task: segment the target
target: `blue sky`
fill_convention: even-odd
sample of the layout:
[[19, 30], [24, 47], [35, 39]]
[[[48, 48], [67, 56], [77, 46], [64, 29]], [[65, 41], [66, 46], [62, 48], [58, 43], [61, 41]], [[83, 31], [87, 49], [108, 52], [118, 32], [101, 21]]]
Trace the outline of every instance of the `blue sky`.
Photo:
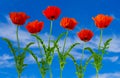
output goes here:
[[[99, 40], [99, 34], [100, 32], [94, 24], [92, 17], [95, 16], [100, 13], [110, 15], [114, 17], [113, 21], [108, 28], [104, 30], [103, 37], [103, 41], [104, 41], [109, 38], [113, 38], [110, 47], [107, 52], [110, 54], [105, 55], [103, 62], [103, 67], [100, 71], [100, 78], [120, 78], [120, 44], [120, 36], [119, 32], [120, 20], [120, 8], [119, 10], [120, 4], [119, 6], [120, 1], [118, 0], [42, 0], [14, 0], [1, 0], [0, 3], [0, 78], [17, 78], [17, 74], [14, 65], [13, 57], [7, 45], [1, 38], [4, 37], [10, 39], [13, 43], [14, 46], [16, 46], [15, 28], [17, 28], [11, 22], [9, 18], [9, 13], [12, 12], [21, 12], [19, 11], [26, 12], [30, 17], [30, 19], [26, 22], [32, 21], [37, 19], [40, 21], [44, 21], [45, 23], [44, 29], [38, 34], [43, 38], [46, 43], [47, 41], [48, 34], [49, 32], [49, 28], [50, 22], [43, 16], [42, 12], [46, 7], [51, 5], [60, 7], [62, 12], [61, 13], [60, 17], [56, 20], [54, 21], [53, 28], [53, 33], [55, 33], [51, 36], [54, 38], [58, 38], [57, 37], [60, 33], [65, 31], [65, 29], [60, 26], [59, 23], [62, 17], [66, 16], [75, 18], [78, 22], [78, 24], [74, 30], [69, 32], [69, 36], [67, 42], [68, 44], [66, 45], [67, 49], [72, 43], [79, 42], [83, 43], [79, 40], [80, 39], [76, 36], [76, 32], [80, 31], [82, 28], [86, 28], [90, 29], [94, 32], [94, 36], [93, 39], [86, 45], [92, 47], [93, 49], [97, 49], [96, 45], [98, 44]], [[29, 64], [26, 68], [22, 74], [22, 78], [40, 78], [39, 70], [32, 57], [28, 54], [25, 62]], [[77, 78], [75, 74], [75, 68], [71, 59], [67, 58], [67, 63], [63, 72], [63, 78]], [[26, 31], [25, 27], [26, 23], [23, 27], [20, 27], [19, 31], [21, 43], [21, 46], [25, 46], [28, 42], [33, 41], [34, 41], [34, 38], [30, 36], [30, 34]], [[53, 78], [59, 78], [59, 63], [58, 58], [56, 53], [55, 55], [52, 66], [53, 76]], [[85, 78], [94, 78], [95, 74], [95, 70], [91, 64], [90, 63], [85, 74]], [[71, 55], [72, 53], [78, 62], [80, 59], [81, 53], [82, 43], [80, 47], [78, 46], [72, 50]], [[31, 48], [37, 55], [38, 53], [37, 46], [35, 45], [34, 44]], [[89, 52], [85, 52], [85, 58], [89, 57]], [[47, 74], [46, 78], [49, 78], [49, 74]], [[61, 43], [63, 43], [63, 39], [62, 38]]]

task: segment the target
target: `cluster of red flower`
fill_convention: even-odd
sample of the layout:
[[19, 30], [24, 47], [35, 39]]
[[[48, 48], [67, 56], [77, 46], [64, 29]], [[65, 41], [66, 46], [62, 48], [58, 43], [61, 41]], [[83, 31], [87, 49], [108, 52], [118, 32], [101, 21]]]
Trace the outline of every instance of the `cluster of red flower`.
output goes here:
[[[92, 18], [94, 20], [95, 24], [98, 28], [102, 30], [103, 29], [109, 26], [113, 19], [113, 17], [102, 14], [98, 14], [97, 16]], [[55, 20], [60, 16], [61, 12], [60, 8], [55, 6], [48, 6], [43, 12], [43, 14], [48, 20], [53, 21]], [[31, 18], [23, 12], [11, 12], [10, 14], [10, 18], [12, 22], [18, 26], [20, 26], [24, 24], [25, 24], [26, 20], [29, 18]], [[36, 20], [35, 21], [29, 22], [28, 23], [26, 26], [27, 31], [37, 37], [38, 39], [37, 35], [34, 35], [35, 34], [39, 33], [43, 28], [44, 26], [44, 22]], [[73, 30], [76, 26], [78, 23], [75, 18], [63, 17], [60, 22], [60, 25], [64, 28], [68, 30]], [[84, 42], [87, 42], [91, 40], [94, 34], [91, 30], [87, 29], [81, 29], [80, 32], [77, 33], [78, 37]], [[60, 55], [60, 68], [63, 69], [64, 67], [65, 62], [66, 58], [67, 55], [69, 55], [70, 50], [77, 44], [73, 44], [72, 48], [67, 52], [68, 54], [64, 54], [64, 51], [65, 45], [64, 43], [63, 50], [63, 56], [61, 55], [59, 51], [59, 48], [57, 48]], [[92, 57], [93, 57], [95, 61], [97, 58], [97, 62], [95, 62], [95, 64], [97, 72], [100, 70], [101, 63], [97, 63], [98, 61], [101, 62], [101, 59], [100, 61], [99, 57], [102, 58], [100, 54], [94, 53]], [[55, 48], [54, 46], [51, 50], [50, 44], [50, 36], [49, 39], [48, 48], [46, 49], [46, 48], [40, 38], [39, 39], [45, 50], [50, 50], [50, 51], [48, 51], [48, 53], [53, 50]], [[51, 61], [53, 57], [53, 56], [50, 57], [51, 54], [46, 54], [47, 63], [50, 65], [51, 65]], [[83, 70], [81, 69], [77, 69], [77, 74], [79, 78], [83, 78], [83, 77], [79, 71], [79, 70]], [[43, 77], [44, 78], [45, 72], [43, 72], [43, 68], [41, 72], [41, 73]], [[100, 49], [101, 47], [101, 41], [100, 39], [99, 48]], [[84, 47], [83, 50], [82, 57], [83, 59], [84, 51]], [[103, 50], [103, 52], [106, 48], [106, 44], [105, 47]], [[55, 46], [58, 46], [56, 45], [57, 41], [56, 40]], [[35, 59], [37, 58], [32, 54]], [[18, 32], [17, 34], [17, 40], [18, 38]], [[65, 42], [66, 44], [66, 40], [65, 38]], [[107, 41], [107, 42], [108, 43], [110, 40]], [[91, 50], [93, 49], [87, 48]], [[38, 60], [37, 63], [39, 63]], [[20, 74], [22, 73], [17, 73]], [[19, 43], [19, 39], [18, 42]], [[19, 46], [19, 44], [17, 45]], [[73, 56], [72, 58], [74, 58]], [[46, 71], [45, 69], [44, 71]], [[52, 74], [51, 77], [52, 78]], [[62, 76], [60, 77], [62, 78]], [[51, 34], [51, 31], [50, 32]], [[67, 34], [66, 35], [67, 37]], [[102, 39], [102, 36], [101, 37]], [[104, 52], [103, 53], [104, 55]], [[83, 72], [82, 73], [83, 75]]]
[[[103, 15], [104, 14], [100, 14], [98, 15], [94, 18], [93, 16], [93, 20], [94, 20], [96, 26], [101, 29], [108, 27], [111, 22], [113, 19], [111, 16]], [[10, 17], [13, 23], [19, 26], [23, 25], [28, 18], [31, 18], [23, 12], [11, 12], [10, 15]], [[55, 6], [48, 6], [43, 12], [44, 15], [47, 19], [52, 20], [56, 20], [59, 16], [61, 12], [60, 8], [59, 8]], [[41, 21], [39, 22], [38, 20], [34, 20], [36, 21], [30, 22], [26, 25], [26, 29], [31, 33], [34, 34], [40, 32], [43, 28], [44, 24], [45, 23]], [[77, 24], [77, 21], [73, 18], [63, 17], [60, 23], [61, 26], [69, 30], [73, 30]], [[93, 36], [93, 32], [90, 30], [86, 29], [82, 29], [79, 33], [78, 31], [78, 36], [81, 40], [86, 42], [90, 40]]]

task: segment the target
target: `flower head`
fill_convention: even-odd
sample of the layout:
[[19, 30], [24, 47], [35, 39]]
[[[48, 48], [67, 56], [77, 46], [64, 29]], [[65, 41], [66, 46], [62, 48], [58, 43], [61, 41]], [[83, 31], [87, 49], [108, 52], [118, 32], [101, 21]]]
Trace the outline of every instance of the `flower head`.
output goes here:
[[28, 23], [26, 27], [26, 28], [28, 31], [29, 32], [33, 34], [37, 34], [38, 33], [43, 29], [44, 23], [45, 22], [39, 22], [38, 20], [34, 20], [36, 21], [30, 22]]
[[77, 33], [78, 37], [83, 41], [86, 42], [90, 41], [93, 36], [94, 35], [92, 31], [87, 29], [82, 29], [81, 31]]
[[63, 17], [60, 23], [61, 26], [69, 30], [73, 30], [77, 24], [77, 21], [73, 18], [64, 17], [64, 19]]
[[60, 8], [59, 8], [55, 6], [48, 6], [43, 12], [43, 14], [47, 19], [52, 20], [56, 20], [59, 16], [61, 12]]
[[11, 20], [14, 24], [19, 25], [19, 26], [24, 24], [28, 18], [31, 18], [28, 16], [23, 12], [11, 12], [9, 15]]
[[108, 27], [112, 21], [114, 19], [112, 18], [114, 17], [101, 14], [99, 14], [94, 18], [95, 17], [91, 18], [94, 20], [96, 26], [101, 29], [104, 28]]

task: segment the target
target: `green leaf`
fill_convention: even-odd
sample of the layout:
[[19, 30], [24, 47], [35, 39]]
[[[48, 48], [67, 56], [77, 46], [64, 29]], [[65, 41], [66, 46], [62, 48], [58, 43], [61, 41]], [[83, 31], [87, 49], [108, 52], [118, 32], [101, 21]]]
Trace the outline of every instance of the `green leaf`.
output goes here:
[[12, 45], [12, 44], [9, 39], [5, 38], [1, 38], [8, 43], [9, 49], [10, 47], [12, 54], [13, 52], [14, 57], [16, 54], [16, 53]]
[[91, 55], [87, 60], [85, 63], [84, 69], [85, 67], [84, 71], [85, 71], [87, 66], [93, 57], [93, 55]]
[[51, 49], [51, 50], [53, 53], [56, 46], [57, 45], [58, 47], [57, 43], [58, 45], [59, 40], [66, 34], [66, 32], [62, 32], [64, 33], [61, 33], [55, 41], [54, 40], [50, 41], [54, 43], [54, 45]]
[[28, 64], [23, 64], [23, 67], [26, 67], [27, 65]]
[[47, 58], [47, 62], [50, 66], [51, 65], [53, 58], [54, 57], [50, 56]]
[[103, 47], [102, 48], [102, 53], [105, 54], [106, 53], [105, 50], [109, 48], [110, 42], [113, 40], [111, 38], [109, 39], [105, 42]]
[[68, 32], [64, 32], [60, 34], [55, 42], [55, 44], [59, 43], [57, 42]]
[[65, 61], [60, 61], [60, 69], [64, 70], [63, 69], [66, 63]]
[[94, 53], [93, 55], [94, 59], [94, 63], [93, 64], [96, 69], [99, 70], [102, 68], [102, 56], [99, 54]]
[[109, 45], [112, 40], [111, 38], [107, 40], [104, 44], [105, 47], [109, 46]]
[[39, 40], [42, 45], [43, 49], [44, 49], [45, 53], [47, 53], [47, 49], [42, 39], [38, 36], [34, 34], [31, 35], [35, 37], [35, 38]]
[[59, 49], [59, 48], [58, 44], [55, 44], [56, 49], [57, 47], [58, 56], [61, 57], [62, 55]]
[[92, 54], [96, 53], [89, 47], [87, 47], [83, 49], [88, 50], [92, 53], [90, 54]]
[[69, 49], [65, 52], [65, 55], [68, 55], [71, 51], [76, 45], [81, 44], [79, 43], [75, 43], [71, 45]]
[[26, 49], [30, 47], [30, 46], [34, 44], [34, 42], [31, 42], [27, 44], [25, 48]]
[[76, 66], [77, 63], [73, 55], [69, 54], [68, 55], [73, 61]]
[[36, 55], [31, 51], [33, 50], [28, 49], [27, 50], [33, 57], [38, 64], [38, 59]]

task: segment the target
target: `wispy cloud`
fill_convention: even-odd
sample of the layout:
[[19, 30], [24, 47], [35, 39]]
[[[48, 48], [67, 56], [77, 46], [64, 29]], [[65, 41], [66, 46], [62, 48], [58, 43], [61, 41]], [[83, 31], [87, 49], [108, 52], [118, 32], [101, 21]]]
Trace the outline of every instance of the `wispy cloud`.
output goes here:
[[[99, 78], [120, 78], [120, 72], [116, 72], [112, 73], [109, 73], [99, 74]], [[96, 76], [92, 76], [91, 78], [96, 78]]]
[[23, 76], [20, 78], [36, 78], [36, 76]]
[[[0, 23], [1, 28], [0, 29], [0, 37], [4, 37], [9, 39], [15, 42], [16, 42], [16, 27], [15, 25], [11, 23], [10, 19], [7, 15], [6, 17], [6, 21], [7, 19], [8, 23]], [[103, 36], [103, 41], [108, 40], [106, 39], [111, 38], [113, 39], [110, 45], [110, 48], [107, 50], [111, 52], [116, 52], [116, 53], [120, 52], [120, 41], [119, 43], [120, 36], [114, 35], [110, 35], [112, 36]], [[26, 44], [30, 42], [35, 41], [35, 38], [31, 37], [31, 36], [27, 31], [20, 29], [19, 30], [19, 36], [21, 44], [21, 46], [25, 46]], [[86, 46], [89, 46], [93, 48], [93, 49], [97, 49], [97, 46], [99, 42], [99, 37], [97, 36], [95, 36], [91, 41], [86, 44]], [[67, 48], [74, 43], [77, 42], [83, 43], [84, 42], [80, 41], [78, 37], [74, 36], [75, 37], [68, 37], [67, 40], [66, 48]], [[47, 41], [48, 37], [48, 34], [46, 33], [42, 34], [40, 34], [40, 36], [43, 40], [44, 39], [45, 44], [47, 45], [48, 39]], [[59, 44], [62, 49], [64, 43], [64, 39], [63, 39], [61, 40], [60, 40]], [[79, 46], [75, 47], [76, 49], [80, 49], [82, 48], [82, 44]], [[36, 48], [37, 44], [33, 45], [32, 47]], [[52, 38], [56, 39], [55, 35], [54, 37], [53, 35]]]
[[[6, 54], [4, 54], [0, 56], [0, 68], [9, 68], [14, 67], [15, 63], [13, 57], [13, 56]], [[35, 60], [34, 59], [31, 55], [27, 55], [25, 59], [25, 64], [35, 64]], [[40, 58], [37, 59], [40, 60]]]
[[[1, 28], [0, 29], [0, 37], [4, 37], [7, 38], [16, 43], [16, 27], [15, 25], [11, 23], [10, 19], [7, 15], [6, 20], [9, 22], [5, 23], [0, 23]], [[68, 49], [72, 44], [77, 42], [81, 43], [81, 44], [77, 46], [72, 50], [71, 54], [74, 56], [75, 56], [76, 59], [80, 59], [81, 57], [81, 53], [76, 52], [76, 50], [81, 50], [83, 47], [83, 42], [81, 41], [80, 40], [78, 37], [74, 36], [75, 37], [68, 37], [67, 40], [66, 49]], [[119, 46], [120, 42], [119, 41], [120, 37], [116, 35], [113, 35], [109, 36], [105, 36], [103, 37], [103, 41], [108, 40], [106, 39], [111, 38], [113, 39], [110, 45], [110, 48], [107, 50], [110, 52], [119, 53], [120, 51], [120, 44]], [[19, 30], [20, 40], [22, 44], [21, 45], [21, 46], [25, 46], [28, 43], [32, 41], [35, 41], [35, 38], [31, 37], [31, 36], [27, 31], [20, 29]], [[86, 44], [86, 47], [89, 46], [94, 49], [95, 49], [99, 48], [97, 46], [99, 41], [99, 37], [97, 36], [95, 36], [91, 41]], [[13, 65], [14, 63], [15, 62], [11, 62], [7, 61], [11, 58], [5, 57], [3, 58], [6, 59], [5, 61], [1, 61], [0, 64], [2, 68], [2, 66], [6, 67], [6, 66], [4, 65], [8, 65], [7, 68], [8, 67]], [[42, 34], [40, 34], [41, 38], [44, 39], [45, 44], [47, 45], [48, 39], [47, 41], [48, 37], [48, 34], [46, 33]], [[106, 57], [105, 60], [111, 60], [109, 61], [114, 62], [119, 58], [118, 56], [115, 56], [111, 57]], [[32, 56], [29, 55], [25, 58], [27, 59], [26, 63], [34, 63], [34, 60]], [[59, 43], [61, 49], [61, 51], [64, 43], [64, 39], [61, 39]], [[32, 48], [36, 48], [37, 46], [37, 44], [36, 44], [32, 46]], [[52, 36], [52, 39], [56, 39], [58, 37]], [[85, 57], [88, 57], [88, 55], [85, 55]], [[3, 56], [1, 57], [2, 59], [3, 57]], [[11, 59], [13, 58], [12, 56]]]
[[0, 68], [4, 68], [8, 67], [8, 68], [13, 66], [14, 64], [13, 60], [12, 62], [13, 58], [13, 57], [9, 55], [5, 54], [4, 53], [1, 57], [0, 55]]
[[119, 56], [115, 56], [111, 57], [104, 57], [104, 60], [108, 60], [112, 62], [116, 62], [119, 58]]

